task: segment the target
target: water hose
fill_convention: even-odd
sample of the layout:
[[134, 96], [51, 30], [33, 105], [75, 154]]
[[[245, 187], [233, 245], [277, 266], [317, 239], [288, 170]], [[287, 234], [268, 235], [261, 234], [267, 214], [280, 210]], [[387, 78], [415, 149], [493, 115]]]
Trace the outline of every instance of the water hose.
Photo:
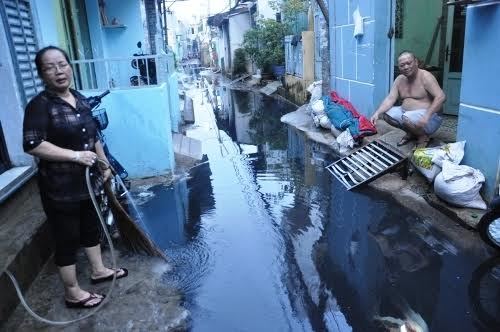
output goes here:
[[[14, 286], [20, 302], [30, 315], [41, 322], [52, 325], [58, 325], [58, 326], [71, 324], [88, 318], [98, 312], [102, 308], [105, 303], [109, 301], [111, 293], [114, 287], [116, 279], [116, 273], [114, 273], [108, 292], [99, 305], [92, 309], [91, 309], [89, 313], [76, 319], [65, 321], [58, 321], [50, 320], [39, 315], [32, 310], [27, 303], [22, 293], [22, 291], [17, 281], [14, 276], [9, 270], [5, 270], [5, 272], [12, 282]], [[117, 268], [115, 252], [113, 244], [105, 222], [100, 209], [90, 181], [89, 166], [87, 166], [85, 173], [87, 187], [93, 204], [98, 216], [110, 248], [111, 259], [112, 263], [112, 268], [115, 272]], [[105, 165], [112, 170], [114, 177], [116, 173], [105, 160], [97, 158], [97, 161]]]

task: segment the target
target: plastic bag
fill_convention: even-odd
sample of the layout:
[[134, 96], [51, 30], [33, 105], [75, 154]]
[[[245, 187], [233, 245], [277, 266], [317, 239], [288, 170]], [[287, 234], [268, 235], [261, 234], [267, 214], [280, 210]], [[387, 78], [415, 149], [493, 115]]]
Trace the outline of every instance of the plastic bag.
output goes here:
[[411, 160], [413, 165], [424, 175], [429, 182], [432, 182], [441, 171], [442, 164], [444, 160], [446, 160], [458, 165], [462, 160], [464, 155], [465, 140], [459, 142], [453, 143], [431, 148], [424, 148], [416, 149]]
[[445, 159], [442, 164], [442, 172], [436, 176], [434, 183], [434, 191], [437, 196], [443, 200], [451, 204], [462, 207], [466, 207], [487, 210], [487, 205], [479, 194], [482, 185], [485, 181], [484, 175], [478, 170], [465, 165], [457, 165]]
[[322, 114], [324, 115], [318, 115], [319, 121], [320, 126], [325, 129], [330, 129], [332, 125], [330, 120], [326, 114]]
[[322, 94], [322, 80], [314, 82], [307, 87], [307, 91], [311, 93], [310, 103], [313, 103], [321, 98]]
[[320, 99], [313, 102], [310, 103], [310, 104], [312, 112], [314, 115], [318, 115], [325, 114], [325, 109], [323, 101]]
[[336, 139], [336, 140], [339, 145], [339, 151], [341, 155], [344, 155], [351, 150], [354, 146], [354, 140], [349, 130], [350, 129], [347, 129], [341, 133]]

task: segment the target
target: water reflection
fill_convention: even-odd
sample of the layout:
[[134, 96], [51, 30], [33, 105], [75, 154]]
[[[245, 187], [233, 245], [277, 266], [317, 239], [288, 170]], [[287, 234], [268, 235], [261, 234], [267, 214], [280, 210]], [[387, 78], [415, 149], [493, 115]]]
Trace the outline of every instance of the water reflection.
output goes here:
[[355, 191], [347, 191], [323, 169], [331, 161], [327, 149], [307, 141], [303, 135], [279, 122], [280, 116], [290, 110], [290, 106], [257, 94], [219, 89], [219, 96], [223, 103], [216, 115], [217, 125], [234, 141], [235, 151], [222, 155], [219, 140], [204, 141], [206, 163], [192, 170], [189, 178], [170, 187], [157, 186], [150, 189], [154, 196], [141, 205], [146, 220], [156, 242], [166, 248], [175, 268], [164, 277], [186, 291], [186, 302], [192, 314], [193, 331], [387, 331], [405, 324], [416, 324], [424, 331], [473, 331], [476, 327], [470, 316], [467, 288], [472, 270], [477, 264], [479, 255], [473, 251], [460, 252], [447, 235], [433, 226], [435, 221], [422, 218], [396, 203], [390, 198], [367, 188]]
[[136, 194], [136, 199], [142, 196], [143, 200], [139, 199], [141, 212], [143, 219], [151, 231], [152, 238], [159, 247], [166, 250], [174, 245], [179, 246], [185, 245], [189, 240], [197, 237], [201, 227], [200, 223], [202, 215], [209, 214], [215, 207], [215, 201], [213, 195], [213, 189], [211, 183], [211, 170], [205, 156], [201, 164], [191, 169], [188, 177], [179, 181], [175, 181], [171, 186], [157, 185], [152, 187], [147, 190]]

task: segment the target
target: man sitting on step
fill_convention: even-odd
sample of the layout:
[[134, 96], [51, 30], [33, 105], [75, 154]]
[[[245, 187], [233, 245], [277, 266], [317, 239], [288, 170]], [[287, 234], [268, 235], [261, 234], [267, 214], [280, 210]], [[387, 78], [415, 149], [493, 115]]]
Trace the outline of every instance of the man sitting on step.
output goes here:
[[[405, 130], [406, 134], [397, 145], [399, 146], [404, 145], [415, 139], [417, 140], [417, 147], [426, 147], [430, 139], [430, 135], [437, 131], [442, 123], [442, 118], [436, 114], [441, 108], [446, 98], [444, 93], [433, 75], [427, 71], [418, 68], [418, 62], [414, 54], [408, 51], [403, 51], [398, 58], [398, 66], [401, 73], [395, 80], [390, 92], [376, 111], [371, 118], [371, 122], [375, 125], [378, 118], [383, 114], [383, 119], [392, 126]], [[402, 101], [402, 105], [393, 107], [399, 97]]]

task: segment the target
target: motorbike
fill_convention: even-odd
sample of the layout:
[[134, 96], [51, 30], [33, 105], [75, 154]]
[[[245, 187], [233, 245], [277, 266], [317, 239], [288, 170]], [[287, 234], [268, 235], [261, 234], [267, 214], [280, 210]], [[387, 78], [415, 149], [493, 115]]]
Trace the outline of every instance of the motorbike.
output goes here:
[[[101, 143], [105, 154], [109, 162], [110, 166], [114, 169], [116, 173], [115, 177], [111, 178], [111, 188], [119, 198], [124, 192], [124, 188], [118, 184], [123, 182], [128, 190], [130, 186], [130, 181], [127, 180], [128, 176], [128, 173], [122, 165], [111, 154], [106, 143], [106, 139], [103, 132], [107, 127], [109, 123], [108, 117], [105, 108], [99, 108], [102, 99], [111, 92], [107, 90], [100, 95], [88, 97], [87, 99], [92, 111], [92, 116], [97, 126], [97, 136]], [[102, 189], [99, 201], [101, 212], [108, 227], [109, 232], [113, 238], [117, 238], [119, 236], [110, 207], [109, 207], [107, 198]], [[118, 176], [121, 179], [117, 179]]]
[[489, 210], [485, 213], [479, 222], [477, 228], [482, 239], [488, 244], [496, 249], [500, 250], [500, 195], [492, 200]]
[[[154, 58], [150, 58], [146, 59], [142, 59], [132, 60], [131, 63], [132, 68], [139, 70], [139, 75], [135, 75], [130, 78], [130, 82], [132, 86], [147, 85], [152, 85], [157, 84], [156, 63]], [[138, 53], [134, 53], [133, 56], [143, 56], [148, 55], [143, 53], [142, 47], [142, 43], [139, 41], [137, 44], [139, 51]]]

